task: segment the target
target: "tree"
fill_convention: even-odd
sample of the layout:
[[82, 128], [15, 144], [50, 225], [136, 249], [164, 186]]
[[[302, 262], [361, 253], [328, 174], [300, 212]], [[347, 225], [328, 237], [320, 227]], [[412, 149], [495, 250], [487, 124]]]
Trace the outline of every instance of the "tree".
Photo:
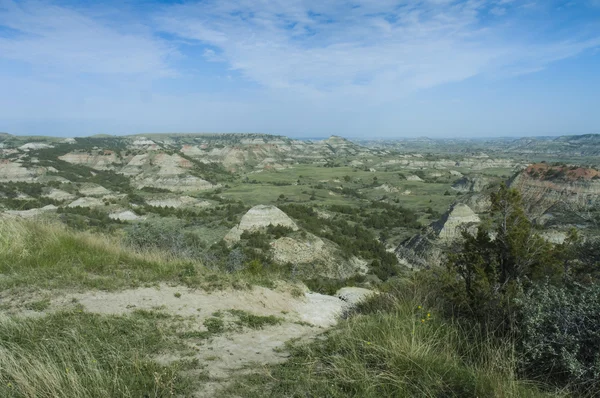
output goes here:
[[560, 281], [564, 270], [563, 257], [560, 250], [544, 240], [535, 232], [525, 213], [519, 192], [502, 185], [498, 192], [491, 194], [492, 208], [492, 219], [489, 223], [481, 224], [475, 236], [463, 230], [463, 243], [458, 251], [449, 255], [447, 264], [449, 269], [457, 274], [462, 282], [462, 294], [454, 294], [454, 303], [459, 309], [469, 313], [481, 321], [495, 324], [494, 326], [510, 326], [515, 320], [513, 306], [515, 297], [531, 287], [533, 281], [543, 280]]

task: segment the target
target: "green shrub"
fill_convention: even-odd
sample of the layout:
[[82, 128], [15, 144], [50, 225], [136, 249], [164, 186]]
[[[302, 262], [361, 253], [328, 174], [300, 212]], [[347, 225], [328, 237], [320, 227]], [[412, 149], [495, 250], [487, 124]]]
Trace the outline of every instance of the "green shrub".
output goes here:
[[133, 247], [140, 249], [157, 249], [166, 250], [179, 257], [194, 258], [199, 257], [202, 252], [205, 245], [195, 233], [183, 230], [183, 223], [177, 220], [172, 221], [165, 221], [158, 223], [147, 222], [132, 225], [126, 231], [126, 242]]
[[520, 195], [516, 190], [502, 186], [498, 192], [492, 194], [492, 227], [482, 223], [474, 236], [463, 230], [463, 245], [459, 251], [448, 255], [448, 266], [450, 273], [445, 279], [446, 286], [441, 286], [447, 300], [458, 314], [475, 320], [485, 327], [501, 332], [511, 332], [515, 324], [518, 309], [515, 305], [515, 299], [532, 286], [532, 282], [545, 280], [547, 277], [558, 284], [562, 279], [564, 268], [561, 260], [565, 251], [563, 247], [555, 247], [541, 238], [534, 230], [524, 211]]
[[526, 294], [522, 304], [522, 320], [519, 327], [523, 337], [520, 340], [521, 361], [523, 368], [527, 374], [555, 384], [571, 386], [582, 393], [598, 392], [600, 388], [600, 285], [584, 286], [576, 283], [565, 287], [557, 287], [546, 283], [534, 288]]

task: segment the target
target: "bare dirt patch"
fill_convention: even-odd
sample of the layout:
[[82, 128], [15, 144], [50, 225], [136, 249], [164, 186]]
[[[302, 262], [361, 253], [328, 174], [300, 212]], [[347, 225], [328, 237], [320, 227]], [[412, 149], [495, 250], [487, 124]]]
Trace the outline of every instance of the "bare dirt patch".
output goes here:
[[[272, 316], [281, 321], [277, 324], [269, 324], [256, 328], [242, 326], [223, 330], [208, 337], [188, 340], [188, 344], [193, 351], [199, 364], [197, 371], [207, 379], [197, 392], [196, 397], [214, 396], [237, 375], [258, 371], [267, 365], [286, 360], [285, 343], [291, 340], [311, 340], [337, 322], [338, 317], [353, 303], [338, 298], [314, 293], [292, 294], [289, 286], [276, 290], [260, 287], [247, 290], [231, 290], [209, 293], [201, 290], [163, 284], [155, 288], [141, 288], [115, 292], [104, 292], [100, 291], [66, 294], [51, 300], [51, 311], [75, 305], [81, 305], [86, 311], [108, 315], [130, 313], [137, 310], [158, 311], [185, 318], [186, 331], [200, 334], [209, 332], [206, 321], [229, 318], [237, 311], [264, 317]], [[166, 353], [156, 360], [163, 362], [178, 361], [178, 353]]]

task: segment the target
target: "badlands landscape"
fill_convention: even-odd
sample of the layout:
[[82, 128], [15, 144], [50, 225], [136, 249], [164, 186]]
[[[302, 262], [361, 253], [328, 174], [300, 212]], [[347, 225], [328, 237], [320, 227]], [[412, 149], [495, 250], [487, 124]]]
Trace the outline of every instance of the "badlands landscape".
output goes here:
[[598, 287], [600, 256], [600, 135], [505, 139], [423, 139], [351, 141], [335, 135], [318, 141], [259, 134], [162, 134], [60, 138], [0, 134], [0, 396], [13, 397], [237, 397], [264, 396], [317, 397], [374, 396], [479, 397], [596, 396], [600, 390], [600, 291]]

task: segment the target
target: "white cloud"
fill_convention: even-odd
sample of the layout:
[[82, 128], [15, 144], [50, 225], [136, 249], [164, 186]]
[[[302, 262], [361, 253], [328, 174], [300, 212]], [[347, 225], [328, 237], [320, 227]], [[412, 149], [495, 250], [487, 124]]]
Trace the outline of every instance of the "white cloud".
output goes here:
[[156, 18], [161, 29], [186, 39], [196, 40], [220, 49], [219, 58], [251, 80], [271, 89], [281, 89], [314, 95], [354, 95], [385, 99], [416, 90], [465, 79], [484, 73], [497, 73], [503, 69], [539, 70], [548, 63], [571, 56], [598, 43], [594, 40], [535, 44], [511, 34], [512, 25], [482, 25], [482, 15], [507, 13], [505, 7], [517, 2], [513, 0], [424, 0], [394, 1], [360, 0], [350, 3], [346, 1], [288, 0], [271, 1], [241, 0], [206, 0], [172, 7]]
[[[508, 77], [541, 71], [549, 64], [600, 46], [600, 33], [594, 25], [562, 24], [562, 13], [553, 8], [557, 1], [537, 2], [535, 8], [526, 8], [529, 0], [352, 0], [208, 0], [150, 7], [141, 11], [135, 2], [114, 3], [115, 9], [102, 5], [57, 6], [47, 2], [0, 0], [0, 25], [13, 30], [0, 30], [0, 88], [12, 94], [0, 99], [0, 130], [42, 132], [55, 120], [53, 132], [70, 133], [166, 131], [257, 131], [308, 135], [351, 132], [356, 135], [372, 130], [393, 134], [409, 125], [421, 134], [436, 127], [445, 132], [451, 120], [457, 132], [478, 130], [477, 116], [491, 129], [499, 128], [497, 122], [506, 119], [508, 128], [516, 123], [497, 110], [496, 96], [488, 94], [489, 87], [505, 85], [495, 79], [475, 88], [470, 84], [431, 88], [480, 76]], [[581, 103], [563, 101], [560, 108], [571, 108], [574, 122], [581, 113]], [[547, 123], [563, 121], [562, 111], [555, 111]], [[507, 11], [500, 17], [494, 16], [496, 6]], [[517, 88], [510, 87], [515, 98], [524, 93]], [[529, 102], [515, 111], [528, 113]], [[542, 92], [532, 104], [549, 97]], [[541, 110], [530, 123], [543, 119]], [[512, 109], [514, 99], [511, 95], [506, 109]], [[541, 10], [550, 18], [541, 22]]]
[[0, 58], [22, 61], [45, 69], [54, 68], [63, 72], [143, 74], [151, 74], [158, 77], [175, 73], [168, 65], [168, 58], [176, 53], [173, 47], [153, 38], [151, 34], [135, 33], [124, 33], [117, 29], [72, 9], [35, 1], [17, 2], [10, 0], [0, 0], [0, 26], [5, 26], [17, 32], [13, 37], [0, 37]]

